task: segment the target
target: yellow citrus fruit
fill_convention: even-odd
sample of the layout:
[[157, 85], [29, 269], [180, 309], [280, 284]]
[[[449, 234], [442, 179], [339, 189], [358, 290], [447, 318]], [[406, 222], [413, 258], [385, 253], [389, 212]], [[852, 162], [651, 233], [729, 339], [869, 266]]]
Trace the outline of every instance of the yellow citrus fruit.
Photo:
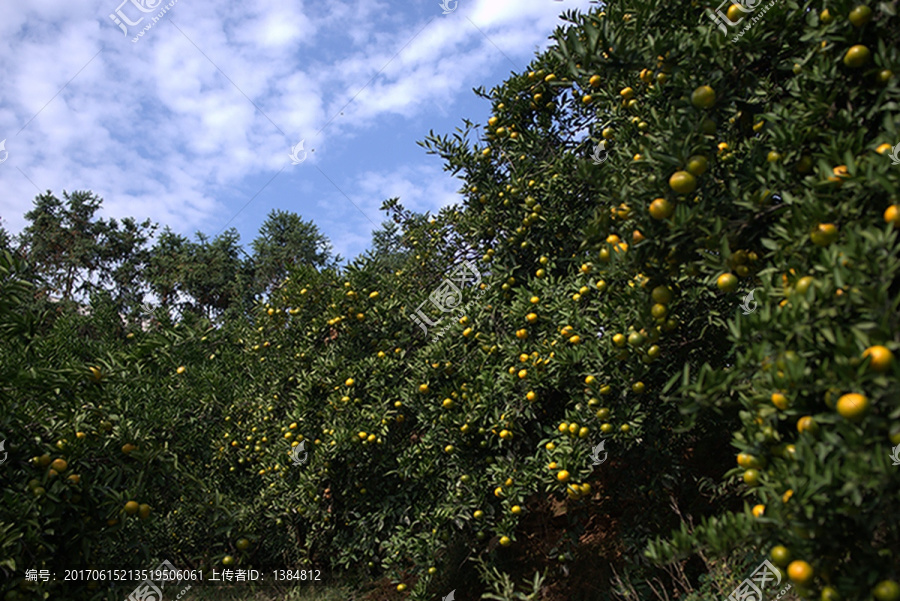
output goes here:
[[848, 49], [843, 58], [844, 65], [851, 68], [859, 68], [864, 66], [871, 60], [871, 54], [868, 48], [864, 45], [854, 45]]
[[402, 583], [401, 583], [396, 586], [396, 590], [399, 592], [402, 592], [406, 590], [407, 586], [406, 584]]
[[877, 601], [900, 601], [900, 585], [896, 582], [892, 580], [883, 580], [874, 587], [872, 593]]
[[125, 443], [127, 444], [123, 445], [121, 449], [124, 454], [129, 454], [134, 450], [136, 449], [136, 446], [130, 443]]
[[836, 405], [836, 409], [841, 416], [852, 421], [860, 420], [869, 410], [870, 404], [868, 400], [864, 395], [856, 393], [848, 393], [840, 397]]
[[761, 504], [756, 504], [752, 509], [752, 515], [755, 517], [761, 517], [764, 513], [765, 509], [765, 505]]
[[734, 23], [738, 21], [742, 17], [744, 13], [741, 8], [736, 5], [732, 4], [728, 9], [726, 13], [727, 18]]
[[770, 550], [770, 557], [775, 565], [782, 567], [786, 566], [790, 562], [791, 554], [789, 550], [784, 545], [777, 545]]
[[505, 547], [510, 545], [511, 544], [511, 540], [510, 538], [506, 536], [502, 536], [499, 540], [500, 545]]
[[853, 26], [858, 28], [862, 27], [870, 21], [872, 16], [872, 11], [867, 5], [861, 5], [856, 7], [849, 13], [848, 18]]
[[724, 292], [734, 292], [738, 286], [738, 280], [736, 276], [730, 273], [722, 273], [717, 279], [717, 287]]
[[518, 515], [522, 513], [522, 510], [520, 506], [516, 505], [513, 505], [511, 509], [511, 513], [515, 514], [513, 515]]
[[833, 17], [827, 8], [820, 13], [819, 17], [823, 24], [829, 24], [833, 21]]
[[804, 276], [798, 280], [794, 287], [795, 291], [802, 295], [806, 293], [809, 288], [815, 281], [813, 277], [809, 276]]
[[147, 504], [139, 504], [138, 515], [140, 519], [147, 519], [151, 512], [151, 507]]
[[656, 286], [651, 293], [651, 297], [656, 303], [663, 304], [668, 304], [672, 299], [673, 294], [671, 289], [666, 286]]
[[589, 79], [589, 84], [593, 87], [599, 87], [601, 82], [601, 78], [600, 76], [595, 74]]
[[649, 212], [652, 217], [657, 220], [662, 220], [670, 217], [673, 213], [675, 208], [673, 204], [664, 198], [657, 198], [650, 203]]
[[535, 313], [531, 312], [533, 313], [528, 313], [525, 318], [528, 323], [533, 323], [537, 321], [538, 317]]
[[800, 585], [806, 585], [812, 581], [814, 574], [813, 570], [809, 563], [801, 560], [795, 560], [790, 563], [788, 567], [788, 575], [792, 581]]
[[679, 194], [688, 194], [694, 191], [697, 186], [696, 178], [690, 173], [686, 171], [677, 171], [670, 177], [669, 182], [670, 188], [675, 192]]
[[569, 480], [570, 476], [569, 472], [565, 470], [562, 470], [557, 473], [557, 477], [558, 481], [565, 483]]
[[773, 393], [771, 396], [771, 401], [775, 407], [782, 410], [786, 409], [789, 405], [788, 399], [784, 394], [780, 393]]
[[185, 373], [186, 369], [184, 366], [179, 366], [176, 371], [176, 373], [180, 375], [181, 374]]
[[892, 224], [896, 228], [900, 228], [900, 205], [895, 204], [889, 206], [884, 212], [883, 216], [885, 223]]
[[129, 501], [124, 505], [124, 510], [127, 514], [132, 515], [136, 514], [139, 510], [139, 504], [135, 501]]
[[705, 156], [699, 155], [694, 155], [689, 158], [686, 167], [686, 171], [697, 177], [702, 175], [708, 170], [708, 160]]
[[55, 470], [60, 473], [66, 470], [68, 466], [66, 460], [59, 458], [57, 458], [50, 464], [51, 468]]
[[706, 109], [710, 108], [715, 104], [716, 98], [715, 90], [707, 85], [703, 85], [694, 90], [691, 95], [691, 102], [694, 107], [702, 109]]
[[884, 346], [880, 345], [875, 345], [866, 349], [863, 354], [863, 358], [869, 357], [871, 360], [869, 366], [870, 369], [879, 373], [887, 371], [891, 367], [894, 358], [892, 352]]
[[798, 420], [797, 425], [797, 430], [802, 433], [807, 431], [811, 434], [815, 435], [818, 430], [818, 425], [811, 416], [803, 416]]
[[743, 477], [743, 482], [749, 486], [757, 486], [759, 483], [760, 474], [758, 470], [754, 469], [749, 469], [744, 472]]
[[345, 381], [345, 385], [349, 387], [351, 387], [353, 386], [355, 382], [353, 378], [349, 378]]
[[838, 236], [838, 228], [833, 224], [824, 224], [820, 223], [810, 235], [812, 242], [818, 246], [827, 246], [836, 240]]

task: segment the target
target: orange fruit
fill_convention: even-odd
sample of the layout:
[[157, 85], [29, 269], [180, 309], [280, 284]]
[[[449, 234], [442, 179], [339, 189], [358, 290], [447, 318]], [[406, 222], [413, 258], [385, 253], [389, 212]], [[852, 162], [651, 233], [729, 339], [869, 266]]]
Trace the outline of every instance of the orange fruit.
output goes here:
[[833, 224], [824, 224], [820, 223], [810, 235], [810, 238], [813, 243], [818, 246], [827, 246], [836, 240], [838, 236], [838, 228]]
[[699, 155], [694, 155], [689, 158], [686, 166], [686, 170], [693, 175], [698, 177], [704, 174], [708, 168], [708, 160], [705, 156]]
[[758, 470], [754, 469], [749, 469], [744, 472], [743, 477], [743, 482], [749, 486], [758, 486], [759, 482], [760, 475]]
[[820, 601], [842, 601], [842, 598], [838, 591], [833, 587], [829, 586], [825, 586], [822, 590], [820, 596]]
[[147, 519], [151, 512], [151, 507], [147, 504], [140, 504], [139, 507], [138, 514], [140, 519]]
[[671, 288], [662, 285], [654, 288], [651, 293], [651, 297], [656, 303], [665, 305], [672, 301], [673, 294]]
[[716, 95], [714, 89], [707, 85], [703, 85], [694, 90], [691, 95], [691, 102], [694, 107], [700, 109], [707, 109], [712, 107], [716, 101]]
[[806, 585], [812, 581], [814, 574], [813, 570], [809, 563], [801, 560], [795, 560], [790, 563], [788, 567], [788, 575], [792, 581], [800, 585]]
[[55, 470], [60, 473], [66, 470], [68, 466], [66, 460], [59, 458], [57, 458], [50, 464], [51, 468]]
[[856, 393], [849, 393], [840, 397], [836, 405], [836, 409], [841, 416], [852, 421], [857, 421], [863, 418], [868, 411], [870, 406], [868, 399], [864, 395]]
[[818, 430], [818, 426], [814, 419], [810, 416], [803, 416], [798, 420], [797, 425], [797, 430], [802, 433], [807, 431], [814, 436]]
[[771, 400], [774, 406], [782, 410], [787, 409], [789, 403], [787, 398], [784, 394], [780, 393], [773, 393], [771, 396]]
[[752, 514], [753, 516], [758, 518], [764, 515], [765, 507], [765, 505], [761, 504], [756, 504], [752, 509]]
[[125, 443], [127, 444], [123, 445], [121, 449], [124, 454], [129, 454], [134, 450], [136, 449], [136, 446], [130, 443]]
[[823, 24], [829, 24], [833, 21], [833, 17], [830, 13], [828, 9], [822, 10], [819, 16], [820, 20]]
[[885, 223], [892, 224], [896, 228], [900, 228], [900, 205], [895, 204], [889, 206], [885, 211], [883, 215]]
[[884, 346], [880, 345], [876, 345], [868, 348], [863, 352], [863, 358], [869, 357], [871, 360], [868, 367], [873, 371], [881, 373], [886, 371], [891, 367], [894, 358], [892, 352]]
[[804, 276], [798, 280], [793, 289], [800, 294], [805, 294], [809, 288], [815, 281], [813, 277], [809, 276]]
[[848, 18], [853, 26], [859, 28], [865, 26], [871, 19], [872, 15], [872, 11], [867, 5], [861, 5], [856, 7], [849, 13]]
[[892, 580], [883, 580], [874, 587], [872, 593], [877, 601], [900, 601], [900, 585], [896, 582]]
[[770, 557], [775, 565], [782, 567], [786, 566], [790, 562], [791, 554], [789, 550], [784, 545], [777, 545], [770, 550]]
[[407, 586], [406, 584], [402, 583], [401, 583], [396, 586], [396, 590], [399, 592], [402, 592], [406, 590]]
[[738, 286], [738, 281], [736, 276], [730, 273], [722, 273], [717, 279], [717, 287], [724, 292], [734, 292]]
[[511, 540], [510, 538], [506, 536], [502, 536], [499, 540], [500, 545], [505, 547], [510, 545], [511, 544]]
[[599, 87], [601, 83], [601, 78], [600, 76], [595, 74], [596, 75], [591, 76], [589, 83], [592, 87]]
[[657, 198], [650, 203], [649, 212], [652, 217], [657, 220], [661, 220], [666, 219], [672, 215], [675, 208], [673, 204], [664, 198]]
[[136, 514], [139, 510], [139, 504], [135, 501], [129, 501], [124, 505], [124, 510], [128, 515], [132, 515]]
[[744, 13], [741, 8], [736, 5], [732, 4], [728, 9], [726, 15], [728, 19], [733, 23], [735, 23], [740, 20]]
[[568, 481], [570, 477], [570, 473], [566, 470], [562, 470], [557, 473], [557, 480], [564, 483]]
[[864, 45], [855, 45], [848, 49], [843, 58], [844, 65], [851, 68], [859, 68], [865, 66], [871, 59], [871, 54], [868, 48]]
[[696, 177], [687, 171], [677, 171], [670, 177], [669, 182], [670, 188], [675, 192], [679, 194], [688, 194], [694, 191], [697, 186]]

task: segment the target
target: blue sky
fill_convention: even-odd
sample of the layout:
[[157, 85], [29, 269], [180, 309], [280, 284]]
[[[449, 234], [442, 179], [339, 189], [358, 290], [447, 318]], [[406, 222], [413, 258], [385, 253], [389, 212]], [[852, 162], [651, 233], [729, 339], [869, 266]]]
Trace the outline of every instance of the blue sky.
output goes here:
[[[466, 118], [484, 125], [491, 107], [472, 93], [474, 87], [492, 88], [514, 71], [524, 70], [537, 49], [544, 49], [563, 9], [590, 10], [590, 0], [449, 0], [446, 16], [439, 0], [408, 2], [368, 0], [287, 3], [261, 0], [215, 3], [181, 0], [123, 0], [0, 0], [4, 4], [0, 30], [0, 140], [6, 140], [0, 163], [0, 217], [8, 231], [19, 232], [38, 192], [92, 190], [104, 199], [103, 216], [147, 218], [192, 238], [197, 230], [211, 236], [234, 226], [248, 246], [271, 209], [290, 210], [314, 221], [344, 258], [364, 252], [382, 215], [378, 210], [384, 200], [398, 195], [405, 207], [424, 213], [455, 202], [461, 182], [444, 171], [441, 160], [415, 144], [432, 129], [439, 134], [452, 133]], [[302, 163], [293, 165], [289, 153], [303, 139]]]

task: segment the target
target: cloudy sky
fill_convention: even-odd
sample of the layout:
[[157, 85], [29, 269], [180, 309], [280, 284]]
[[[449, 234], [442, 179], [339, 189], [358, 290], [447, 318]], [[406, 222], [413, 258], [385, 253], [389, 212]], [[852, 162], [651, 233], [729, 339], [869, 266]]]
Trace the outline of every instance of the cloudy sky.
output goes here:
[[[446, 16], [439, 0], [338, 0], [329, 2], [246, 0], [213, 3], [181, 0], [1, 0], [0, 39], [0, 140], [6, 140], [0, 159], [0, 219], [13, 234], [25, 225], [24, 217], [38, 192], [92, 190], [104, 199], [103, 216], [146, 218], [193, 238], [196, 231], [212, 236], [234, 226], [247, 246], [271, 209], [290, 210], [315, 221], [345, 258], [364, 251], [383, 215], [378, 209], [384, 200], [398, 195], [406, 208], [431, 212], [454, 202], [461, 182], [443, 171], [441, 160], [415, 144], [431, 131], [450, 135], [466, 118], [484, 125], [491, 107], [472, 93], [474, 87], [492, 88], [514, 71], [522, 71], [558, 24], [562, 10], [591, 8], [590, 0], [448, 0]], [[295, 147], [296, 165], [289, 155]]]

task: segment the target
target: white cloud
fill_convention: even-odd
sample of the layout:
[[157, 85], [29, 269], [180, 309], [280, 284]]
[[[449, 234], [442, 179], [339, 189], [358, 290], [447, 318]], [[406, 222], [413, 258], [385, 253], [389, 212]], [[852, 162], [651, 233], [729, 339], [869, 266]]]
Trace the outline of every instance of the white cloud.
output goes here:
[[[262, 0], [211, 4], [182, 0], [135, 44], [108, 17], [119, 2], [35, 0], [7, 5], [0, 26], [0, 78], [0, 139], [7, 138], [8, 160], [0, 166], [0, 216], [12, 231], [20, 230], [34, 195], [49, 188], [60, 196], [63, 190], [91, 189], [103, 197], [107, 216], [149, 218], [190, 236], [198, 228], [212, 235], [273, 175], [287, 165], [290, 147], [305, 138], [309, 171], [285, 170], [278, 182], [306, 189], [306, 196], [318, 199], [297, 210], [269, 189], [256, 200], [293, 210], [337, 230], [344, 218], [358, 227], [335, 237], [334, 246], [345, 255], [360, 251], [369, 241], [370, 223], [339, 194], [313, 170], [320, 164], [343, 189], [339, 176], [356, 183], [348, 193], [377, 224], [382, 200], [398, 195], [406, 207], [424, 212], [454, 201], [458, 182], [412, 144], [425, 136], [420, 124], [448, 112], [448, 106], [471, 98], [471, 87], [494, 85], [491, 74], [515, 69], [506, 56], [524, 68], [536, 44], [544, 46], [561, 10], [574, 4], [586, 9], [588, 0], [561, 3], [536, 0], [462, 2], [454, 14], [443, 16], [436, 0], [428, 8], [376, 0], [351, 0], [320, 5], [307, 2], [276, 4]], [[387, 137], [409, 139], [409, 145], [384, 147]], [[374, 157], [390, 167], [376, 172], [364, 158]], [[420, 157], [428, 167], [409, 165], [410, 155]], [[252, 223], [246, 212], [234, 223]]]

